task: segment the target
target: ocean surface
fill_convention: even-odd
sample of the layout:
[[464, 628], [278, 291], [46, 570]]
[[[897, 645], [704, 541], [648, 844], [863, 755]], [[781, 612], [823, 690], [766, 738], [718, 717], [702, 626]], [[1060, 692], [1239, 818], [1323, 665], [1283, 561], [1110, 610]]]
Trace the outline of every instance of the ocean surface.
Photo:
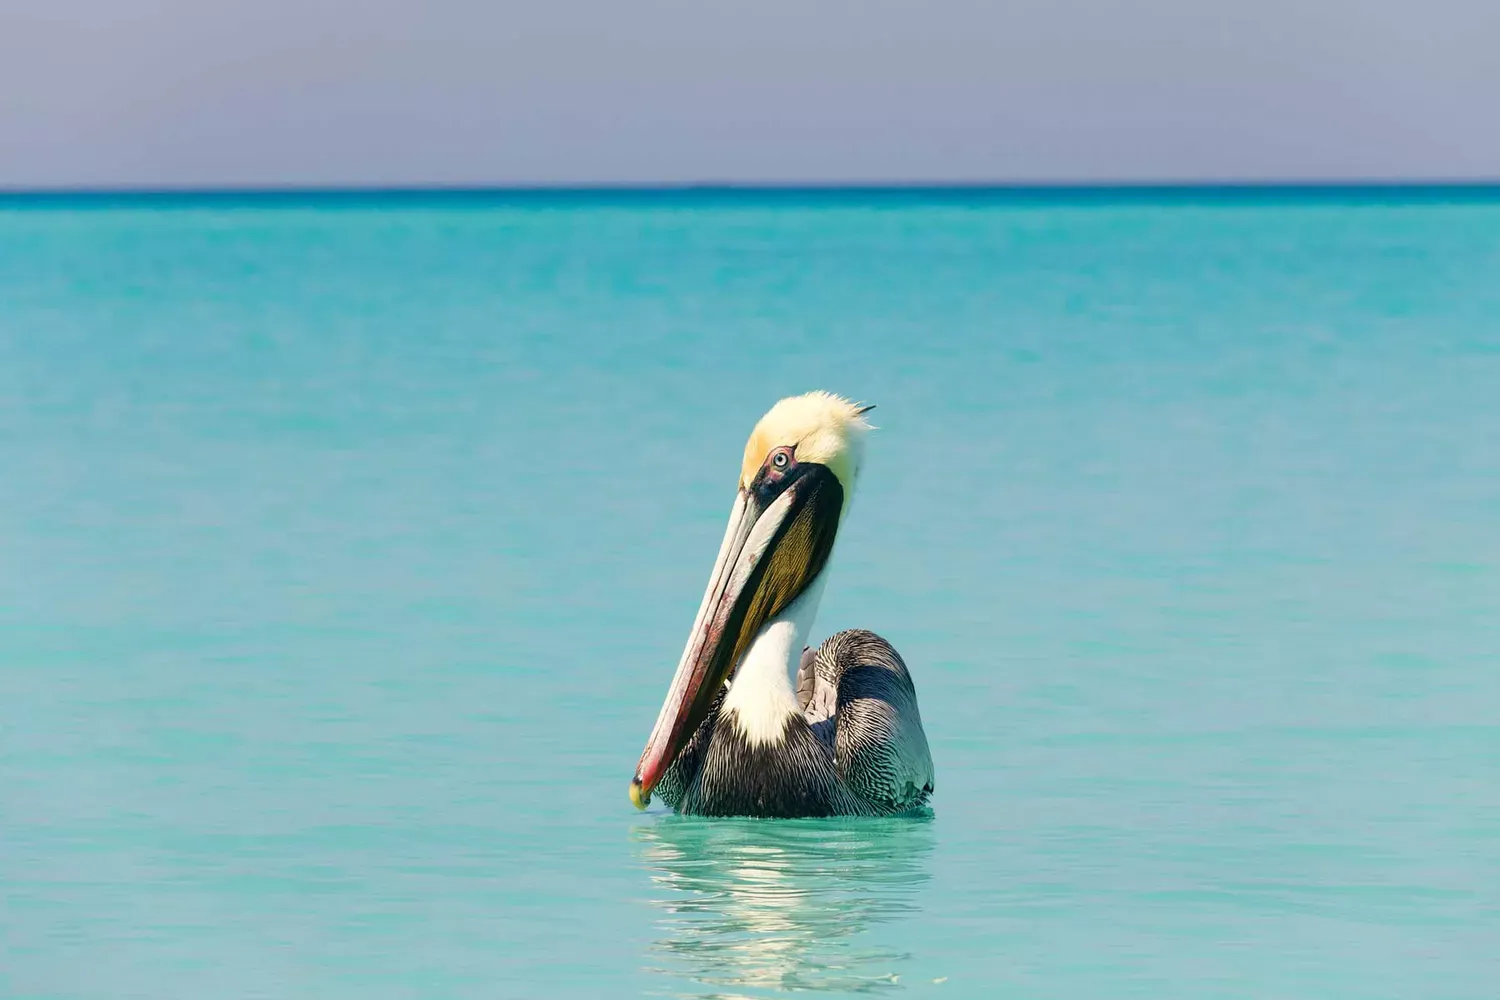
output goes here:
[[[0, 997], [10, 998], [345, 998], [873, 995], [947, 998], [1492, 998], [1500, 981], [1500, 194], [1485, 190], [1272, 192], [737, 192], [0, 199]], [[840, 538], [817, 632], [871, 626], [897, 645], [913, 671], [938, 775], [931, 817], [880, 821], [704, 821], [632, 809], [626, 789], [708, 580], [749, 429], [776, 399], [819, 387], [877, 404], [867, 466]]]

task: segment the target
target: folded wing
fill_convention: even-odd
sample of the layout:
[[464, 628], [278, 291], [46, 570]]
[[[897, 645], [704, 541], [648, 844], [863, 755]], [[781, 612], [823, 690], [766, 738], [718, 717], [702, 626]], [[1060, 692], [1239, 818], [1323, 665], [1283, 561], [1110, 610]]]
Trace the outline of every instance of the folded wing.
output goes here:
[[834, 755], [836, 768], [846, 785], [878, 814], [895, 814], [923, 806], [934, 789], [934, 772], [912, 681], [902, 658], [888, 642], [869, 630], [855, 629], [832, 635], [816, 650], [805, 651], [798, 672], [798, 701], [811, 728]]

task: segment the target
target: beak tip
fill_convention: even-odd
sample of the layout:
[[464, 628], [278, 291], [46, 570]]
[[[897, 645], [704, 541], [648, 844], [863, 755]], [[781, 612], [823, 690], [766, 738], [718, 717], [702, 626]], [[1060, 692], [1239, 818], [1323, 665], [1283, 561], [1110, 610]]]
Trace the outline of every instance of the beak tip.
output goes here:
[[639, 810], [645, 810], [650, 801], [650, 793], [643, 790], [641, 782], [637, 780], [631, 782], [630, 789], [630, 798], [633, 805]]

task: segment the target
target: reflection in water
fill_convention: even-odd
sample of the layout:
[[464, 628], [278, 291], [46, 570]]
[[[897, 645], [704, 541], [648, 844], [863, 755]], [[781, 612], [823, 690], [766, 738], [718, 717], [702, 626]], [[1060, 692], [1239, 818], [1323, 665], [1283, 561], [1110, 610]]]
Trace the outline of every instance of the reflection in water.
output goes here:
[[[933, 846], [931, 818], [819, 821], [709, 820], [670, 816], [633, 829], [637, 858], [650, 875], [662, 938], [654, 947], [673, 967], [655, 969], [667, 976], [686, 976], [711, 987], [870, 992], [897, 987], [898, 965], [909, 957], [907, 951], [869, 943], [866, 932], [872, 926], [917, 915], [916, 892], [928, 879], [927, 862]], [[881, 935], [887, 940], [901, 938], [898, 932]]]

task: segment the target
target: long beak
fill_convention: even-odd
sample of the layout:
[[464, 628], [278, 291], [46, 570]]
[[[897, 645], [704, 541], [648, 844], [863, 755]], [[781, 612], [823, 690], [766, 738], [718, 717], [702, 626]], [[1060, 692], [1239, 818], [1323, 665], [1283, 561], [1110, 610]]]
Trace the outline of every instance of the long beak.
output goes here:
[[656, 784], [709, 712], [718, 693], [764, 624], [792, 602], [822, 570], [833, 544], [842, 507], [843, 489], [837, 478], [822, 465], [807, 464], [772, 498], [748, 489], [739, 490], [713, 572], [666, 699], [639, 762], [630, 791], [633, 804], [644, 809]]

